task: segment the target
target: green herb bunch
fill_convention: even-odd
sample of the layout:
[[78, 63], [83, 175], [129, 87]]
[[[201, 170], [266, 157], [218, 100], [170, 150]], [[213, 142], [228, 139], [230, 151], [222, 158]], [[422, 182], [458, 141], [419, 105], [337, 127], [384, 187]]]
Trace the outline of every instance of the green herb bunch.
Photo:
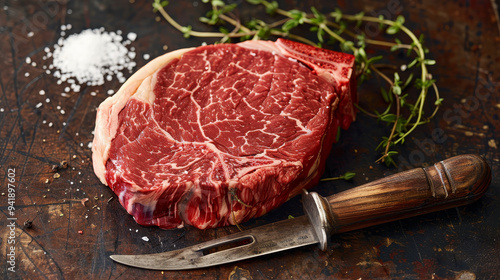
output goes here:
[[[386, 85], [382, 87], [380, 93], [387, 106], [383, 112], [356, 107], [362, 112], [392, 127], [389, 136], [383, 137], [376, 150], [381, 150], [381, 157], [377, 160], [390, 165], [396, 165], [393, 157], [398, 154], [394, 147], [405, 142], [406, 137], [420, 125], [427, 123], [435, 116], [442, 101], [435, 82], [427, 67], [436, 63], [425, 56], [429, 52], [423, 45], [423, 36], [418, 37], [404, 25], [406, 19], [400, 15], [394, 20], [386, 19], [382, 15], [377, 17], [367, 16], [362, 12], [354, 15], [345, 14], [338, 8], [327, 14], [320, 13], [314, 6], [307, 12], [295, 9], [291, 10], [280, 9], [277, 1], [255, 0], [247, 0], [248, 3], [264, 7], [266, 13], [277, 19], [270, 23], [257, 19], [253, 19], [243, 24], [233, 11], [237, 8], [237, 4], [227, 4], [221, 0], [201, 0], [210, 5], [211, 9], [205, 16], [198, 18], [201, 22], [218, 27], [219, 32], [204, 32], [194, 31], [190, 25], [182, 26], [170, 16], [166, 9], [169, 1], [154, 0], [153, 5], [154, 11], [159, 13], [174, 27], [183, 33], [184, 37], [205, 37], [220, 38], [218, 42], [223, 43], [235, 40], [267, 39], [271, 37], [284, 37], [321, 48], [327, 45], [338, 45], [342, 51], [351, 53], [356, 57], [358, 81], [362, 82], [371, 78], [374, 74], [384, 80]], [[368, 57], [367, 52], [367, 46], [375, 46], [389, 48], [392, 52], [404, 50], [408, 59], [409, 63], [399, 67], [392, 65], [381, 64], [382, 56]], [[392, 38], [391, 41], [369, 39], [359, 26], [368, 23], [376, 23], [382, 31]], [[434, 108], [430, 116], [424, 116], [424, 108], [429, 90], [434, 92]], [[300, 26], [307, 26], [314, 34], [315, 40], [313, 41], [294, 33]], [[409, 88], [410, 84], [418, 88], [419, 95], [409, 99]], [[399, 74], [398, 70], [404, 71], [411, 70], [411, 74], [404, 80]], [[387, 68], [391, 70], [392, 74], [387, 74]]]

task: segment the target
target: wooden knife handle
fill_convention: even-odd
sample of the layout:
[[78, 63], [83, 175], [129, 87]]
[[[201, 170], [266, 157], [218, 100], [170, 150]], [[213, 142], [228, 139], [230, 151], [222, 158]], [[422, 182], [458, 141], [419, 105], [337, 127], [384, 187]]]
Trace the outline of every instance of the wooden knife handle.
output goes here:
[[327, 197], [325, 203], [328, 202], [331, 210], [329, 223], [333, 226], [333, 233], [349, 231], [432, 212], [455, 207], [471, 203], [480, 198], [486, 191], [491, 181], [491, 171], [489, 166], [481, 157], [474, 155], [459, 155], [439, 162], [429, 167], [415, 169], [395, 174], [337, 194]]

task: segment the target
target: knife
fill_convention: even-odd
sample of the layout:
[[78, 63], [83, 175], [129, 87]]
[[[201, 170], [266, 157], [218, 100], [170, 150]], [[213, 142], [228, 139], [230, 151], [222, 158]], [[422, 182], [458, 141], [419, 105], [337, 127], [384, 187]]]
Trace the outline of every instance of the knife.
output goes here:
[[469, 154], [452, 157], [428, 167], [401, 172], [325, 198], [314, 192], [303, 191], [302, 198], [304, 211], [306, 215], [258, 227], [182, 249], [154, 254], [134, 255], [111, 255], [110, 258], [119, 263], [140, 268], [158, 270], [183, 270], [207, 267], [233, 262], [318, 243], [321, 250], [326, 251], [330, 235], [349, 231], [468, 204], [477, 200], [485, 193], [491, 181], [491, 171], [489, 165], [479, 156]]

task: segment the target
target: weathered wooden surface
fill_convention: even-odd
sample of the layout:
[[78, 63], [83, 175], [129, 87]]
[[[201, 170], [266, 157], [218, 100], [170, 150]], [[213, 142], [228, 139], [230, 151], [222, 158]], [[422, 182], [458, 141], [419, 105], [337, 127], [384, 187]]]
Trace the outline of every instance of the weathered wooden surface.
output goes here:
[[[305, 10], [312, 4], [326, 13], [338, 5], [345, 11], [353, 13], [364, 10], [369, 14], [384, 14], [393, 18], [399, 13], [404, 15], [412, 28], [425, 35], [432, 57], [439, 63], [430, 70], [438, 81], [445, 103], [431, 123], [418, 129], [401, 150], [399, 161], [401, 170], [429, 164], [457, 154], [474, 153], [483, 156], [492, 168], [493, 180], [484, 197], [475, 204], [334, 236], [327, 251], [323, 252], [313, 246], [213, 268], [178, 272], [145, 271], [115, 264], [108, 257], [113, 254], [148, 253], [176, 249], [237, 231], [232, 227], [201, 231], [191, 228], [166, 231], [138, 226], [119, 204], [113, 193], [94, 176], [91, 165], [91, 152], [87, 145], [91, 142], [96, 108], [106, 97], [106, 89], [117, 89], [120, 85], [115, 79], [101, 87], [86, 87], [79, 93], [70, 93], [70, 97], [60, 97], [63, 87], [55, 83], [56, 79], [42, 70], [44, 48], [52, 46], [58, 39], [61, 24], [72, 23], [74, 33], [87, 28], [105, 27], [109, 31], [136, 32], [139, 38], [132, 44], [136, 49], [138, 67], [145, 65], [143, 54], [161, 55], [165, 44], [171, 50], [212, 41], [193, 38], [187, 40], [164, 21], [156, 22], [150, 1], [18, 1], [0, 0], [0, 109], [0, 138], [1, 192], [6, 194], [0, 197], [0, 272], [5, 279], [87, 279], [144, 278], [151, 277], [173, 279], [333, 279], [372, 279], [376, 278], [411, 279], [500, 279], [500, 245], [499, 170], [500, 96], [500, 78], [499, 25], [490, 1], [388, 1], [359, 1], [355, 4], [340, 1], [328, 4], [323, 1], [279, 1], [284, 8], [290, 9], [296, 6]], [[366, 116], [361, 115], [348, 131], [342, 133], [340, 143], [334, 146], [325, 175], [331, 177], [351, 170], [358, 174], [351, 182], [323, 182], [313, 190], [327, 196], [397, 171], [376, 164], [377, 154], [373, 151], [380, 136], [388, 131]], [[266, 216], [246, 223], [243, 227], [251, 227], [302, 214], [300, 202], [296, 197]], [[202, 13], [200, 9], [193, 9], [193, 2], [202, 5], [201, 1], [171, 1], [169, 8], [183, 24], [194, 22]], [[9, 169], [15, 169], [15, 212], [13, 216], [8, 213], [7, 189]], [[367, 105], [375, 99], [376, 85], [369, 84], [359, 89], [361, 105]], [[12, 229], [15, 233], [15, 272], [8, 271], [9, 237]], [[69, 161], [69, 168], [62, 170], [60, 178], [54, 180], [51, 166], [63, 160]], [[37, 109], [35, 105], [50, 96], [52, 102]], [[40, 66], [34, 68], [24, 62], [28, 56]], [[65, 109], [66, 115], [59, 114], [55, 109], [58, 105]], [[242, 14], [249, 17], [255, 10], [247, 9]], [[23, 225], [26, 220], [32, 220], [31, 229]], [[18, 218], [10, 229], [10, 217]], [[100, 90], [97, 96], [89, 95], [94, 90]], [[84, 206], [80, 201], [85, 198], [90, 199]], [[47, 96], [37, 94], [43, 88]]]

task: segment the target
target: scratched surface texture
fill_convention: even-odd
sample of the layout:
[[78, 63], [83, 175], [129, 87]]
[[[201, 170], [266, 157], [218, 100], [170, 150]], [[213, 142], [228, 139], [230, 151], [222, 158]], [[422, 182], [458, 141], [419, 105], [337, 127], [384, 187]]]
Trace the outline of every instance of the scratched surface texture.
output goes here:
[[[83, 87], [80, 92], [69, 92], [67, 97], [60, 96], [65, 86], [56, 84], [56, 79], [41, 68], [51, 62], [43, 60], [44, 48], [53, 46], [60, 36], [61, 24], [72, 24], [72, 32], [101, 27], [109, 31], [136, 32], [139, 38], [130, 45], [136, 49], [138, 67], [145, 65], [144, 53], [154, 57], [162, 54], [165, 45], [171, 50], [213, 42], [208, 39], [184, 38], [164, 21], [156, 22], [150, 1], [48, 1], [0, 0], [0, 193], [0, 274], [3, 279], [137, 279], [151, 277], [158, 279], [463, 279], [500, 279], [500, 206], [499, 190], [500, 78], [499, 25], [493, 2], [484, 0], [431, 1], [355, 1], [278, 1], [284, 9], [300, 8], [306, 11], [311, 4], [326, 13], [338, 6], [350, 14], [363, 11], [371, 15], [383, 14], [392, 18], [402, 13], [412, 29], [425, 36], [431, 57], [439, 62], [431, 70], [445, 100], [435, 119], [418, 129], [400, 150], [399, 167], [405, 169], [427, 165], [454, 155], [472, 152], [483, 156], [492, 167], [493, 180], [489, 190], [481, 200], [471, 205], [333, 236], [326, 252], [311, 246], [250, 260], [201, 270], [171, 272], [147, 271], [118, 265], [109, 259], [110, 254], [150, 253], [176, 249], [238, 231], [233, 227], [201, 231], [189, 227], [169, 231], [138, 226], [124, 210], [111, 191], [93, 175], [89, 144], [92, 140], [96, 108], [107, 96], [107, 89], [117, 90], [121, 84], [115, 79], [99, 87]], [[321, 182], [314, 190], [326, 196], [398, 171], [375, 163], [377, 140], [389, 130], [362, 114], [333, 148], [324, 176], [329, 177], [352, 171], [358, 174], [351, 182]], [[206, 11], [201, 1], [171, 1], [170, 10], [182, 24], [192, 23]], [[302, 214], [300, 200], [296, 197], [268, 215], [242, 224], [247, 228]], [[381, 105], [377, 94], [378, 82], [362, 85], [359, 91], [362, 106]], [[9, 213], [8, 188], [9, 176], [15, 178], [15, 210]], [[64, 160], [70, 164], [59, 172], [60, 177], [55, 179], [50, 167]], [[246, 18], [262, 12], [245, 5], [239, 12]], [[14, 240], [15, 272], [9, 271], [12, 254], [8, 240]], [[393, 54], [388, 62], [399, 63], [404, 55]], [[26, 57], [37, 63], [36, 67], [26, 64]], [[209, 29], [195, 22], [194, 29]], [[32, 221], [32, 227], [23, 225], [26, 220]], [[373, 48], [372, 55], [383, 51]], [[61, 114], [58, 105], [67, 113]]]

